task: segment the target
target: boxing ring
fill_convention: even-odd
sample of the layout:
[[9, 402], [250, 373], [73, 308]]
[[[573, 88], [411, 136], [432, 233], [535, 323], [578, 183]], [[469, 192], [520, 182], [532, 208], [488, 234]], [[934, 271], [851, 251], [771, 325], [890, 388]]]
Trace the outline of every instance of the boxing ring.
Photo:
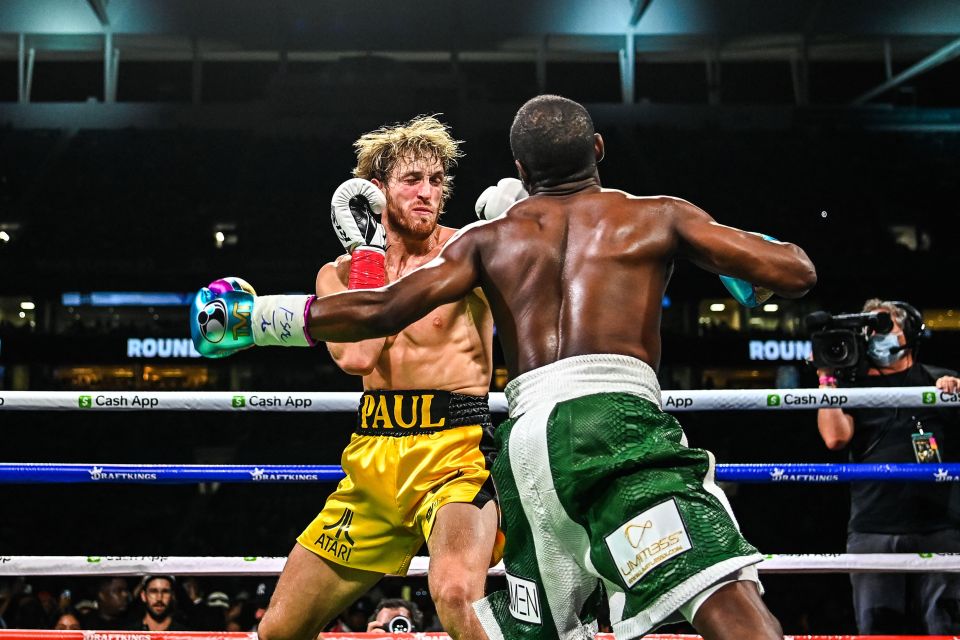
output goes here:
[[[0, 638], [7, 640], [259, 640], [255, 632], [157, 632], [89, 631], [17, 630], [0, 630]], [[449, 640], [449, 636], [443, 633], [429, 632], [415, 633], [374, 634], [362, 633], [326, 633], [319, 635], [324, 640], [370, 640], [374, 638], [389, 640]], [[873, 640], [956, 640], [955, 636], [910, 636], [902, 635], [894, 636], [884, 635], [862, 636], [838, 635], [833, 636], [815, 635], [787, 635], [785, 640], [854, 640], [859, 638]], [[700, 640], [700, 636], [684, 634], [650, 634], [644, 637], [654, 640]], [[613, 634], [601, 633], [596, 635], [597, 640], [613, 640]]]
[[[7, 640], [258, 640], [257, 634], [253, 632], [137, 632], [113, 631], [64, 631], [42, 630], [0, 630], [0, 638]], [[325, 633], [320, 636], [323, 640], [370, 640], [374, 638], [389, 640], [449, 640], [449, 636], [443, 633], [422, 632], [418, 633], [371, 634], [365, 633]], [[956, 640], [955, 636], [910, 636], [902, 635], [894, 636], [884, 635], [862, 636], [838, 635], [833, 636], [815, 635], [787, 635], [785, 640], [853, 640], [857, 639], [882, 640]], [[700, 640], [700, 636], [684, 634], [650, 634], [644, 637], [654, 640]], [[601, 633], [596, 635], [597, 640], [613, 640], [613, 634]]]
[[[18, 411], [129, 411], [314, 412], [355, 412], [360, 398], [360, 392], [293, 393], [281, 392], [194, 392], [0, 391], [0, 413]], [[344, 476], [338, 465], [131, 465], [98, 461], [81, 464], [0, 462], [0, 484], [85, 483], [193, 484], [206, 482], [233, 483], [332, 483]], [[896, 388], [715, 390], [663, 391], [663, 407], [667, 412], [710, 411], [787, 411], [838, 408], [845, 409], [935, 407], [960, 409], [960, 394], [944, 392], [932, 387], [904, 387]], [[0, 556], [0, 576], [138, 576], [155, 573], [182, 575], [276, 576], [283, 569], [284, 557], [64, 556]], [[960, 481], [960, 464], [772, 464], [717, 464], [716, 481], [736, 483], [843, 483], [854, 481], [941, 483]], [[960, 554], [926, 553], [870, 554], [770, 554], [758, 566], [760, 573], [960, 572]], [[0, 630], [0, 640], [256, 640], [254, 633]], [[408, 576], [426, 576], [429, 558], [419, 557], [413, 559]], [[508, 404], [502, 392], [490, 395], [491, 411], [504, 414]], [[394, 634], [394, 638], [447, 639], [444, 633]], [[322, 633], [325, 640], [371, 637], [365, 634]], [[654, 634], [647, 637], [663, 640], [698, 638], [690, 635]], [[851, 638], [855, 636], [786, 636], [790, 638]], [[934, 638], [938, 636], [869, 636], [875, 638]], [[502, 563], [491, 569], [491, 575], [504, 575]], [[601, 634], [596, 637], [613, 640], [612, 634]]]

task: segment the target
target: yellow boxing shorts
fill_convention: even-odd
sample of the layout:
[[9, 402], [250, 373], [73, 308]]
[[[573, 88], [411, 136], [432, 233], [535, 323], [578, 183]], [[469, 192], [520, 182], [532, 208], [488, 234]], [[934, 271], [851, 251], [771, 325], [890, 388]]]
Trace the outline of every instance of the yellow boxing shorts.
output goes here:
[[[323, 509], [297, 539], [299, 544], [331, 562], [367, 571], [405, 575], [413, 558], [430, 534], [436, 513], [446, 503], [471, 503], [479, 507], [496, 498], [490, 473], [493, 450], [492, 426], [487, 398], [434, 390], [366, 391], [361, 398], [355, 432], [342, 455], [341, 464], [346, 476], [327, 500]], [[499, 560], [503, 537], [498, 533], [493, 565]]]

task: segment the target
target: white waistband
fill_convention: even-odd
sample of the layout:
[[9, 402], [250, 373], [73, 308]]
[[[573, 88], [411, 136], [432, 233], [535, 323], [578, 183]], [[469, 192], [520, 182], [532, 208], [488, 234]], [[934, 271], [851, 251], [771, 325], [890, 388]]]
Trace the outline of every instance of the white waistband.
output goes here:
[[599, 393], [611, 392], [633, 393], [661, 406], [661, 391], [655, 372], [647, 363], [633, 357], [614, 354], [593, 354], [565, 358], [523, 374], [508, 383], [504, 392], [508, 401], [510, 417], [517, 417], [537, 406], [547, 403], [553, 404], [578, 397]]

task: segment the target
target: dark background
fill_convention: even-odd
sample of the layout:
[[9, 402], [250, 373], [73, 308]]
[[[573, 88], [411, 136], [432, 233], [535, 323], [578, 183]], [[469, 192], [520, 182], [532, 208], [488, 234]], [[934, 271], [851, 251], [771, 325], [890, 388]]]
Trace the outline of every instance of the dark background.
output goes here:
[[[190, 291], [223, 274], [241, 275], [262, 292], [309, 291], [318, 268], [342, 250], [329, 228], [328, 197], [354, 166], [351, 144], [362, 132], [421, 113], [439, 113], [465, 145], [444, 223], [457, 228], [473, 220], [472, 203], [485, 186], [514, 173], [507, 137], [512, 116], [523, 101], [542, 92], [557, 92], [586, 104], [608, 146], [600, 171], [604, 185], [640, 194], [669, 194], [689, 199], [723, 222], [800, 244], [818, 266], [819, 283], [807, 298], [789, 307], [795, 316], [817, 309], [856, 311], [867, 297], [908, 300], [920, 308], [955, 309], [960, 137], [960, 65], [948, 48], [960, 34], [960, 11], [944, 2], [603, 2], [586, 14], [575, 2], [473, 3], [400, 2], [388, 9], [362, 2], [321, 10], [309, 3], [175, 3], [110, 4], [80, 3], [42, 2], [45, 19], [31, 14], [31, 2], [9, 2], [0, 12], [0, 146], [0, 229], [11, 229], [12, 241], [0, 245], [0, 300], [35, 299], [34, 325], [1, 316], [0, 389], [74, 389], [55, 375], [58, 368], [119, 362], [118, 345], [131, 335], [185, 336], [185, 309], [161, 309], [151, 320], [118, 308], [113, 320], [69, 323], [60, 296], [65, 291]], [[0, 485], [0, 555], [284, 555], [331, 490], [328, 484], [192, 486]], [[336, 464], [349, 435], [351, 416], [338, 414], [94, 413], [4, 412], [0, 414], [0, 461], [9, 462]], [[763, 552], [840, 553], [844, 548], [848, 493], [843, 485], [744, 485], [726, 487], [746, 536]], [[776, 413], [686, 413], [680, 416], [692, 445], [710, 448], [721, 462], [817, 462], [846, 460], [822, 447], [812, 411]], [[665, 318], [664, 387], [701, 387], [708, 364], [743, 370], [753, 367], [726, 334], [704, 331], [698, 321], [702, 301], [726, 296], [714, 277], [681, 263], [668, 290], [672, 304]], [[203, 364], [211, 374], [209, 389], [356, 390], [360, 382], [337, 371], [324, 349], [294, 353], [271, 350]], [[847, 577], [839, 575], [765, 577], [770, 606], [789, 634], [853, 632]], [[955, 331], [935, 332], [921, 359], [956, 368], [960, 344]], [[940, 52], [945, 59], [859, 105], [855, 98], [886, 81], [885, 46], [894, 76]], [[115, 96], [105, 95], [103, 49], [108, 29], [120, 54]], [[634, 91], [624, 99], [617, 52], [635, 33]], [[36, 55], [29, 101], [18, 90], [20, 36]], [[737, 333], [736, 340], [805, 337], [794, 324]], [[216, 249], [211, 234], [225, 224], [238, 242]], [[810, 370], [798, 367], [800, 386], [816, 385]], [[68, 28], [57, 32], [48, 19], [59, 14]]]

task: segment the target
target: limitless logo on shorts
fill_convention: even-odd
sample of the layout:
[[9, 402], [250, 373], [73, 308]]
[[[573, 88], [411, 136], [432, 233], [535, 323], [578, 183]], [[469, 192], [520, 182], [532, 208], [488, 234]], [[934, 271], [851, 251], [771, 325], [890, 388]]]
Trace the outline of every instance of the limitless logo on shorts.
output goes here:
[[449, 394], [440, 392], [388, 391], [376, 391], [363, 394], [358, 417], [358, 433], [362, 433], [366, 430], [421, 429], [441, 429], [446, 426], [450, 400]]
[[[323, 527], [324, 531], [336, 529], [336, 533], [332, 536], [325, 533], [315, 540], [315, 544], [325, 551], [348, 563], [355, 543], [349, 532], [353, 517], [353, 511], [349, 509], [344, 509], [343, 513], [338, 521], [330, 525]], [[341, 536], [347, 542], [345, 543], [341, 542]]]
[[652, 527], [653, 525], [652, 521], [648, 520], [641, 524], [632, 524], [627, 526], [625, 530], [625, 535], [633, 548], [638, 548], [646, 531]]
[[506, 574], [509, 598], [509, 612], [515, 618], [522, 621], [538, 625], [542, 624], [541, 606], [539, 600], [539, 593], [535, 582], [513, 576], [508, 573]]
[[657, 505], [631, 519], [605, 538], [607, 546], [628, 588], [640, 581], [645, 575], [661, 564], [692, 548], [689, 538], [675, 502], [671, 499]]

